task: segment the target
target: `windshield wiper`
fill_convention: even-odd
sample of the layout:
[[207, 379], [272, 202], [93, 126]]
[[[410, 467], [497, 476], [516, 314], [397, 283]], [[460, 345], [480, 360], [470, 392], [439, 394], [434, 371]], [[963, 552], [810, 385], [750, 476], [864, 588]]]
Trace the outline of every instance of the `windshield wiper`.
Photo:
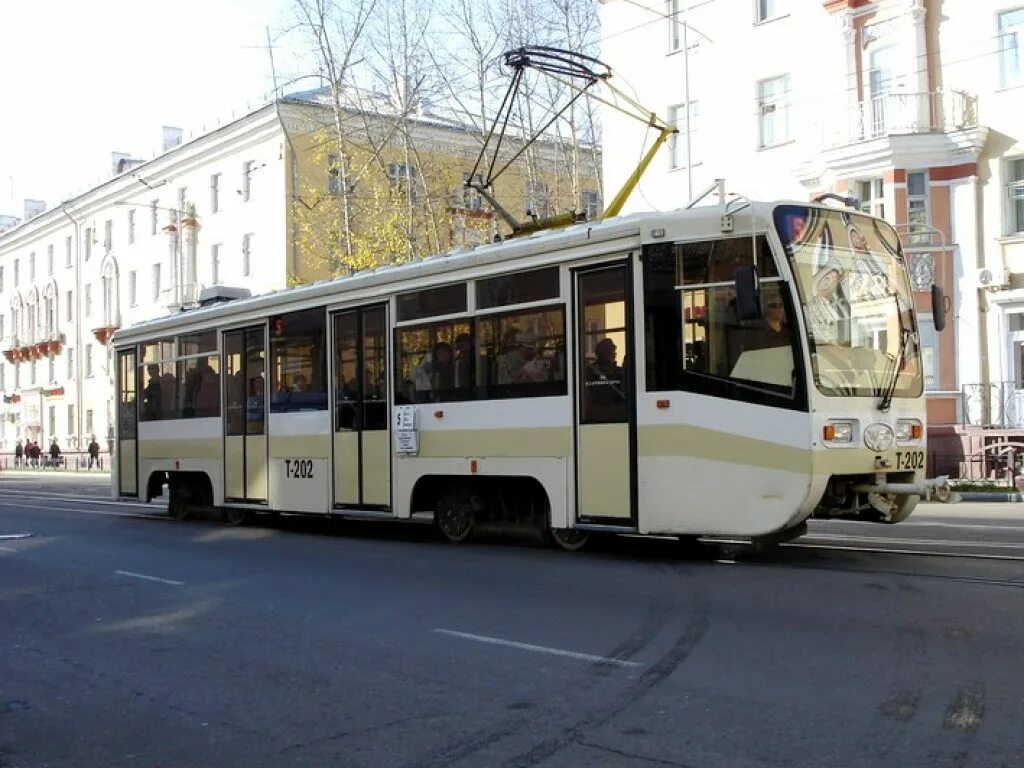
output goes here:
[[891, 359], [891, 363], [886, 369], [887, 375], [878, 406], [879, 412], [888, 412], [898, 383], [900, 370], [904, 360], [907, 345], [912, 331], [904, 325], [898, 293], [893, 292], [891, 295], [895, 302], [897, 310], [897, 321], [899, 325], [899, 341], [895, 356]]

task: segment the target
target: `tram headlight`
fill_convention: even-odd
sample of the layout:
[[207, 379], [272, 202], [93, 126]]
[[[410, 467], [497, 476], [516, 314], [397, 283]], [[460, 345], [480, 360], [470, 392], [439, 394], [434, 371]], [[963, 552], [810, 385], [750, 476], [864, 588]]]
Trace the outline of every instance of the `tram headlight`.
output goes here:
[[923, 427], [920, 421], [907, 419], [902, 419], [897, 422], [895, 430], [895, 438], [898, 443], [904, 443], [919, 440], [923, 433]]
[[854, 427], [853, 423], [848, 421], [836, 421], [828, 423], [824, 426], [822, 435], [825, 442], [830, 443], [852, 443], [853, 439]]
[[877, 452], [883, 452], [888, 450], [892, 447], [895, 437], [893, 429], [889, 425], [882, 423], [874, 423], [865, 428], [864, 433], [864, 443], [870, 449]]

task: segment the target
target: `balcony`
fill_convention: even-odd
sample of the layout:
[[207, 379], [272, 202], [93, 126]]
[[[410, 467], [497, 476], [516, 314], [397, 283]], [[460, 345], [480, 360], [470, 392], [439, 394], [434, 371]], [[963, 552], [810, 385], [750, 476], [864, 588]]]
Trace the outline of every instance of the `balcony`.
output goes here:
[[804, 182], [813, 185], [826, 169], [844, 175], [860, 173], [866, 167], [876, 167], [881, 164], [899, 167], [915, 167], [921, 163], [922, 156], [939, 158], [962, 157], [964, 162], [976, 162], [988, 130], [979, 126], [978, 97], [963, 91], [941, 91], [915, 93], [893, 92], [866, 100], [854, 105], [817, 102], [808, 105], [802, 142], [810, 152], [803, 165], [795, 170]]

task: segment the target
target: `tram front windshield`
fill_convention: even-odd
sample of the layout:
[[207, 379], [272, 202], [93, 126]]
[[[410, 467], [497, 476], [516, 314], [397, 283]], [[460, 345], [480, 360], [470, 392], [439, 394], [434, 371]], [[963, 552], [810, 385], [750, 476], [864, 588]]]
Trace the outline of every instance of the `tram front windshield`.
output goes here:
[[818, 390], [828, 396], [915, 397], [922, 393], [921, 364], [912, 294], [898, 237], [890, 224], [872, 217], [842, 210], [789, 205], [775, 208], [774, 221], [795, 276], [810, 342], [812, 369]]

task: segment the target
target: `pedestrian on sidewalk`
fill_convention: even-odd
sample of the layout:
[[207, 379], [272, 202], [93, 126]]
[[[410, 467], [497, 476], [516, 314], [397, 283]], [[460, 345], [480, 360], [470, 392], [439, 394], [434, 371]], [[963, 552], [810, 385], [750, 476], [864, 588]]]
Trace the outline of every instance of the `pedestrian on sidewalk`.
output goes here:
[[20, 469], [23, 459], [24, 449], [22, 443], [20, 439], [18, 439], [16, 445], [14, 453], [15, 467]]
[[89, 458], [88, 463], [88, 469], [92, 469], [94, 462], [95, 462], [98, 468], [101, 468], [99, 462], [99, 457], [100, 447], [94, 435], [92, 435], [90, 444], [88, 446], [88, 454]]
[[53, 437], [49, 451], [50, 458], [49, 463], [51, 467], [58, 468], [60, 465], [61, 452], [56, 438]]

